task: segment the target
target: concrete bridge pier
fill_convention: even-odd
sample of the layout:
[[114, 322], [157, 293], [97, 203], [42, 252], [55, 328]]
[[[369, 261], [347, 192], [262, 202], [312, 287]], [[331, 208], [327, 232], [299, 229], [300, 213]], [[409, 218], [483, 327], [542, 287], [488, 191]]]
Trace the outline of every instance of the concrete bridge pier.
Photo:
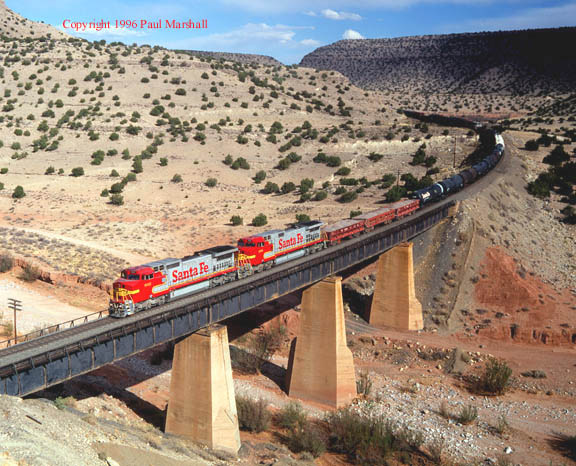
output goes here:
[[390, 327], [405, 330], [419, 330], [423, 328], [422, 304], [417, 300], [415, 293], [413, 261], [413, 243], [402, 243], [381, 255], [379, 259], [374, 293], [371, 307], [367, 321], [375, 327]]
[[227, 327], [219, 325], [212, 325], [193, 334], [176, 344], [173, 363], [170, 388], [170, 399], [168, 405], [165, 430], [170, 433], [183, 436], [214, 449], [222, 450], [236, 454], [241, 446], [228, 341]]
[[341, 281], [341, 277], [329, 277], [307, 289], [303, 294], [298, 337], [292, 343], [286, 380], [287, 393], [292, 397], [338, 407], [348, 404], [357, 395], [355, 377], [353, 356], [347, 345], [346, 338]]

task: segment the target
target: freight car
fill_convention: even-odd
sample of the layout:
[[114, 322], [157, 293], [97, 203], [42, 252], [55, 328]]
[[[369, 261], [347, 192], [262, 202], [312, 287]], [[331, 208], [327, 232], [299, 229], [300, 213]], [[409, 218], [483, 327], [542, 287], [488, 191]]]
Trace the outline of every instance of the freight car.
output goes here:
[[505, 148], [503, 137], [500, 134], [494, 133], [494, 138], [495, 146], [492, 152], [480, 162], [470, 168], [437, 183], [429, 187], [415, 191], [414, 197], [420, 200], [421, 204], [437, 201], [449, 195], [462, 189], [463, 187], [472, 183], [478, 178], [484, 175], [494, 167], [495, 167], [503, 155]]
[[498, 163], [505, 149], [502, 136], [495, 134], [495, 150], [480, 163], [471, 168], [422, 190], [416, 191], [414, 199], [401, 200], [382, 208], [328, 225], [320, 221], [303, 222], [284, 230], [271, 230], [239, 239], [236, 247], [227, 245], [212, 247], [181, 259], [169, 258], [126, 269], [121, 274], [121, 278], [114, 282], [109, 307], [109, 314], [114, 317], [125, 317], [141, 310], [165, 303], [172, 299], [179, 298], [259, 272], [276, 265], [302, 257], [373, 229], [412, 214], [426, 203], [433, 202], [461, 189], [483, 175]]

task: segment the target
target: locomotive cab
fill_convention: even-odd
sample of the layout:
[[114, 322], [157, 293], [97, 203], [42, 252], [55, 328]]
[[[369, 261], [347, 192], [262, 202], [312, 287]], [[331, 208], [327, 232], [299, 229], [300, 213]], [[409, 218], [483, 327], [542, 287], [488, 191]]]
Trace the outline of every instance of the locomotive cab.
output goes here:
[[240, 263], [245, 262], [255, 265], [261, 264], [266, 258], [273, 250], [273, 245], [264, 236], [258, 235], [242, 238], [237, 242], [238, 250], [238, 260]]
[[144, 266], [140, 266], [123, 270], [120, 279], [116, 280], [113, 284], [109, 309], [111, 315], [123, 317], [134, 313], [138, 307], [138, 303], [148, 300], [151, 296], [151, 292], [153, 284], [158, 278], [151, 267]]

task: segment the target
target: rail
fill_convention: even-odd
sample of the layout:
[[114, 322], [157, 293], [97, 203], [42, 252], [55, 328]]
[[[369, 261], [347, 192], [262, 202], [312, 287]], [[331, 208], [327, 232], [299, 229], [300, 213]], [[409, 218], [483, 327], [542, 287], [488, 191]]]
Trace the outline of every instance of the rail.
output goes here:
[[74, 319], [56, 324], [22, 335], [10, 338], [6, 340], [0, 341], [0, 348], [6, 348], [21, 343], [25, 342], [50, 334], [55, 333], [67, 328], [72, 328], [78, 325], [101, 319], [108, 316], [108, 310], [103, 310]]

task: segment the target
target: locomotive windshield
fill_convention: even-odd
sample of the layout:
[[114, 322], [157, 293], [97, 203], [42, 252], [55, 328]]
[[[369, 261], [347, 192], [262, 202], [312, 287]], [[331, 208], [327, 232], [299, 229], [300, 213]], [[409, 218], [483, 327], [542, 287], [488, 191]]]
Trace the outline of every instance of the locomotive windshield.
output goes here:
[[254, 245], [256, 244], [252, 241], [248, 240], [239, 240], [238, 244], [241, 246], [252, 247], [256, 246]]

